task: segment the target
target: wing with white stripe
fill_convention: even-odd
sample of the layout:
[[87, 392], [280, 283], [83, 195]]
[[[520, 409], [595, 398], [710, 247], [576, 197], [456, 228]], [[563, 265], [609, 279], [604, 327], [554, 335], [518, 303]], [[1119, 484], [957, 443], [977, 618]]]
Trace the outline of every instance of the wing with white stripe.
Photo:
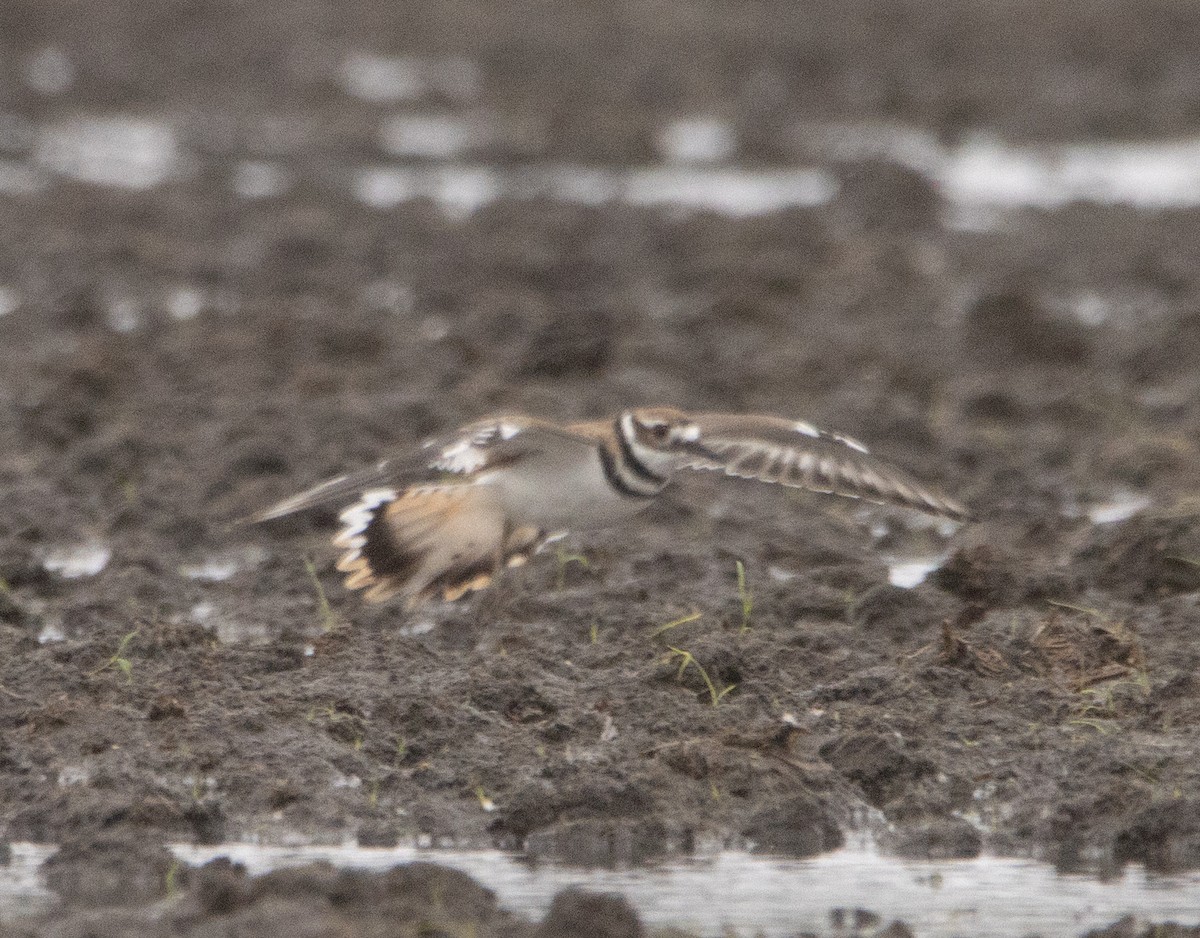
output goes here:
[[682, 468], [722, 471], [727, 475], [913, 508], [959, 520], [968, 520], [971, 514], [962, 504], [917, 481], [905, 471], [871, 455], [865, 446], [854, 439], [824, 431], [806, 422], [770, 417], [715, 414], [700, 414], [691, 418], [698, 430], [697, 439], [682, 444]]
[[359, 497], [364, 491], [380, 488], [401, 490], [413, 485], [445, 481], [447, 476], [459, 476], [464, 483], [487, 469], [511, 461], [518, 450], [526, 449], [533, 438], [522, 438], [524, 431], [543, 425], [531, 418], [507, 416], [477, 421], [450, 435], [428, 441], [418, 448], [381, 460], [374, 466], [335, 477], [277, 503], [251, 516], [249, 521], [261, 523], [327, 505], [343, 505]]

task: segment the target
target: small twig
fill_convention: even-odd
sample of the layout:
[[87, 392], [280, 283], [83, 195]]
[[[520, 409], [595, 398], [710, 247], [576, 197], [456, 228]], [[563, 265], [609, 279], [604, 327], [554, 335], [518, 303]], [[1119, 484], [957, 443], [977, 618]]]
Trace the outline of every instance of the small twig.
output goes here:
[[686, 615], [656, 628], [651, 634], [651, 638], [657, 637], [672, 629], [696, 620], [702, 617], [702, 611], [694, 611]]
[[129, 685], [133, 682], [132, 669], [132, 662], [125, 655], [126, 649], [140, 631], [140, 626], [122, 637], [114, 654], [103, 664], [88, 674], [93, 676], [114, 667], [118, 669], [125, 677], [124, 684]]
[[321, 617], [323, 631], [327, 633], [338, 627], [338, 621], [316, 572], [315, 565], [310, 557], [305, 557], [305, 567], [317, 595], [319, 612]]
[[707, 672], [689, 651], [668, 645], [670, 653], [667, 658], [668, 661], [677, 656], [680, 658], [680, 665], [677, 674], [677, 680], [682, 680], [683, 675], [689, 665], [694, 665], [702, 678], [709, 692], [712, 706], [716, 707], [722, 698], [736, 688], [736, 684], [723, 688], [719, 693]]
[[1077, 605], [1062, 601], [1054, 600], [1047, 600], [1048, 604], [1057, 607], [1071, 610], [1083, 613], [1097, 617], [1102, 617], [1101, 611], [1094, 609]]
[[556, 550], [557, 562], [556, 589], [560, 591], [565, 588], [566, 567], [572, 563], [578, 563], [586, 569], [591, 565], [585, 555], [567, 553], [563, 547], [559, 546]]
[[738, 593], [742, 608], [742, 618], [739, 633], [744, 633], [750, 630], [750, 621], [753, 604], [753, 595], [747, 587], [745, 568], [742, 560], [737, 560], [736, 568]]

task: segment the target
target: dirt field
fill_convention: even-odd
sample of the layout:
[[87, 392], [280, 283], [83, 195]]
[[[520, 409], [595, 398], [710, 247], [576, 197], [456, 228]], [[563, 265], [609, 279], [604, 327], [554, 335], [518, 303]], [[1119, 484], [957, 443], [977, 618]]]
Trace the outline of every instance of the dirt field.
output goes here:
[[[64, 864], [85, 896], [106, 892], [98, 856], [129, 855], [144, 899], [165, 891], [158, 843], [304, 837], [493, 844], [566, 859], [624, 863], [719, 843], [808, 856], [865, 829], [903, 856], [1033, 853], [1061, 864], [1183, 866], [1200, 863], [1200, 470], [1200, 213], [1086, 205], [1011, 213], [983, 231], [950, 227], [939, 191], [910, 171], [876, 162], [835, 166], [842, 190], [830, 204], [748, 218], [506, 197], [457, 219], [426, 199], [381, 212], [352, 197], [349, 168], [387, 162], [376, 135], [381, 117], [404, 108], [487, 114], [494, 129], [471, 157], [493, 165], [552, 159], [617, 167], [657, 162], [656, 133], [675, 116], [716, 115], [736, 130], [738, 164], [786, 165], [799, 121], [902, 120], [950, 139], [983, 128], [1018, 141], [1184, 135], [1200, 127], [1200, 14], [1192, 3], [1100, 4], [1074, 14], [1057, 3], [909, 2], [885, 16], [872, 4], [543, 4], [259, 5], [42, 4], [29, 0], [0, 12], [2, 111], [41, 126], [79, 114], [133, 114], [170, 124], [187, 158], [171, 181], [140, 191], [54, 179], [36, 192], [0, 191], [0, 283], [20, 300], [0, 322], [0, 837], [72, 845]], [[657, 402], [798, 416], [850, 434], [970, 503], [981, 519], [948, 538], [897, 513], [706, 478], [676, 489], [637, 524], [567, 541], [481, 599], [420, 612], [363, 605], [333, 573], [329, 515], [256, 530], [230, 522], [300, 487], [496, 409], [575, 419]], [[414, 105], [376, 104], [338, 86], [338, 62], [363, 49], [454, 62]], [[278, 162], [292, 184], [272, 197], [244, 199], [229, 184], [236, 162]], [[55, 95], [33, 86], [28, 70], [47, 46], [67, 53], [73, 80]], [[913, 590], [888, 585], [890, 560], [948, 553], [946, 565]], [[63, 576], [72, 545], [112, 551], [97, 575]], [[0, 154], [12, 166], [38, 160], [36, 145], [14, 130]], [[251, 902], [211, 870], [199, 902]], [[429, 870], [402, 884], [355, 880], [353, 886], [407, 898]], [[1111, 502], [1150, 500], [1129, 519], [1100, 524]], [[746, 615], [734, 571], [742, 561], [753, 603]]]

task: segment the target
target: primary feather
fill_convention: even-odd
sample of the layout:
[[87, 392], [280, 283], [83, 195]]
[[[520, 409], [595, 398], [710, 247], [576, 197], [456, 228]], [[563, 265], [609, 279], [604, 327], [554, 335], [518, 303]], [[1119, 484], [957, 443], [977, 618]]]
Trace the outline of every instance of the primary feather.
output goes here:
[[695, 440], [681, 442], [684, 468], [721, 471], [730, 476], [751, 479], [814, 491], [899, 505], [966, 521], [971, 515], [964, 505], [927, 487], [902, 470], [874, 456], [858, 440], [819, 429], [808, 422], [773, 417], [714, 414], [701, 414], [690, 418], [697, 431]]

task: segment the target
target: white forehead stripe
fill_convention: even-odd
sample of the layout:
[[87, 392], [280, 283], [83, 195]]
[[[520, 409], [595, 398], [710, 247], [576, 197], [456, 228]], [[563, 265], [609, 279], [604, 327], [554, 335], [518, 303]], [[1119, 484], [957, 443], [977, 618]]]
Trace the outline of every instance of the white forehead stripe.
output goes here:
[[810, 423], [803, 421], [797, 421], [794, 425], [794, 429], [801, 434], [811, 437], [818, 438], [822, 435], [820, 430]]
[[510, 439], [515, 436], [520, 432], [521, 428], [516, 425], [502, 422], [498, 426], [498, 431], [501, 439], [506, 440]]

